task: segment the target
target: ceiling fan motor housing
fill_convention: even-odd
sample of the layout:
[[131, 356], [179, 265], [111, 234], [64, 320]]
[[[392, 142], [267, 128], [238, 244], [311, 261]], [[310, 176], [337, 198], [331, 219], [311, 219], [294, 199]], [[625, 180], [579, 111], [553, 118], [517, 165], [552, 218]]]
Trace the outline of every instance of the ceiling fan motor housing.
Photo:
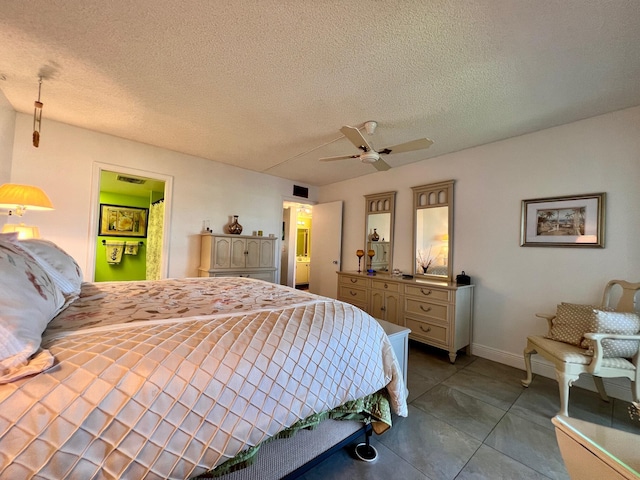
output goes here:
[[365, 152], [360, 155], [360, 159], [362, 163], [367, 163], [371, 164], [376, 162], [380, 159], [380, 155], [377, 152], [373, 151], [368, 151], [370, 152]]

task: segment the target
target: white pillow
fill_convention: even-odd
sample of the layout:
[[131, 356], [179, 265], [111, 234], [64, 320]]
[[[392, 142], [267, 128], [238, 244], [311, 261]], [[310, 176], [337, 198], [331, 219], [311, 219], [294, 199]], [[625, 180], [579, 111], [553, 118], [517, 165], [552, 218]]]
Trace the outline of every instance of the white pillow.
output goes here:
[[83, 277], [81, 269], [75, 260], [63, 250], [51, 241], [40, 239], [28, 239], [20, 241], [20, 245], [32, 254], [35, 259], [56, 284], [63, 294], [68, 295], [79, 295]]
[[[636, 335], [640, 330], [640, 316], [632, 312], [611, 312], [595, 310], [592, 319], [588, 332], [599, 333], [615, 334]], [[601, 342], [603, 352], [603, 358], [610, 358], [614, 357], [627, 358], [631, 358], [638, 352], [639, 344], [638, 340], [604, 339]], [[587, 355], [594, 355], [594, 341], [585, 339], [588, 345]]]
[[47, 351], [41, 352], [31, 361], [30, 357], [40, 348], [42, 334], [50, 320], [58, 313], [65, 303], [64, 295], [32, 256], [18, 244], [0, 239], [0, 335], [2, 339], [0, 343], [0, 384], [7, 383], [27, 375], [42, 371], [53, 363], [53, 358]]

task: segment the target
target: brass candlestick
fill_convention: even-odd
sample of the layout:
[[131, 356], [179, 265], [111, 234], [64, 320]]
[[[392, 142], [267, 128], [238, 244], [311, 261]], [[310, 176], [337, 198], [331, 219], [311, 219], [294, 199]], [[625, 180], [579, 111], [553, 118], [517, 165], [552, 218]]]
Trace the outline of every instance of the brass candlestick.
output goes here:
[[361, 259], [364, 255], [364, 250], [358, 249], [356, 252], [356, 254], [358, 258], [358, 273], [362, 272], [361, 271]]
[[372, 259], [375, 255], [375, 251], [373, 249], [369, 249], [371, 250], [368, 250], [367, 254], [369, 258], [369, 268], [370, 274], [373, 270], [372, 269]]

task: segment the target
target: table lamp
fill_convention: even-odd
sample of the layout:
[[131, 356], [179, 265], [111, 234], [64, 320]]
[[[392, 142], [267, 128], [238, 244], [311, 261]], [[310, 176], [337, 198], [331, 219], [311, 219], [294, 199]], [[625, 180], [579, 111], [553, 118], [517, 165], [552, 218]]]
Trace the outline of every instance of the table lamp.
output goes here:
[[[17, 216], [22, 217], [27, 209], [32, 210], [53, 210], [52, 202], [43, 190], [37, 187], [29, 185], [7, 183], [0, 186], [0, 209], [7, 209], [9, 216]], [[19, 232], [19, 239], [30, 238], [39, 238], [39, 232], [38, 227], [26, 225], [23, 223], [18, 224], [5, 224], [2, 229], [2, 233]]]

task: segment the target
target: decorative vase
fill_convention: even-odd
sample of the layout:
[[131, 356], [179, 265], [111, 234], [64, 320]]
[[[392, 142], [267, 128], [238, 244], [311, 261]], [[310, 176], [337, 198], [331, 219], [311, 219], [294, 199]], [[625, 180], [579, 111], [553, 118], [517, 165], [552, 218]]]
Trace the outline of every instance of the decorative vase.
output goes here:
[[374, 228], [374, 230], [372, 234], [371, 235], [371, 241], [375, 241], [374, 242], [379, 240], [379, 235], [376, 228]]
[[227, 230], [229, 234], [241, 234], [243, 229], [242, 224], [241, 226], [238, 222], [238, 215], [233, 215], [233, 221], [227, 226]]

